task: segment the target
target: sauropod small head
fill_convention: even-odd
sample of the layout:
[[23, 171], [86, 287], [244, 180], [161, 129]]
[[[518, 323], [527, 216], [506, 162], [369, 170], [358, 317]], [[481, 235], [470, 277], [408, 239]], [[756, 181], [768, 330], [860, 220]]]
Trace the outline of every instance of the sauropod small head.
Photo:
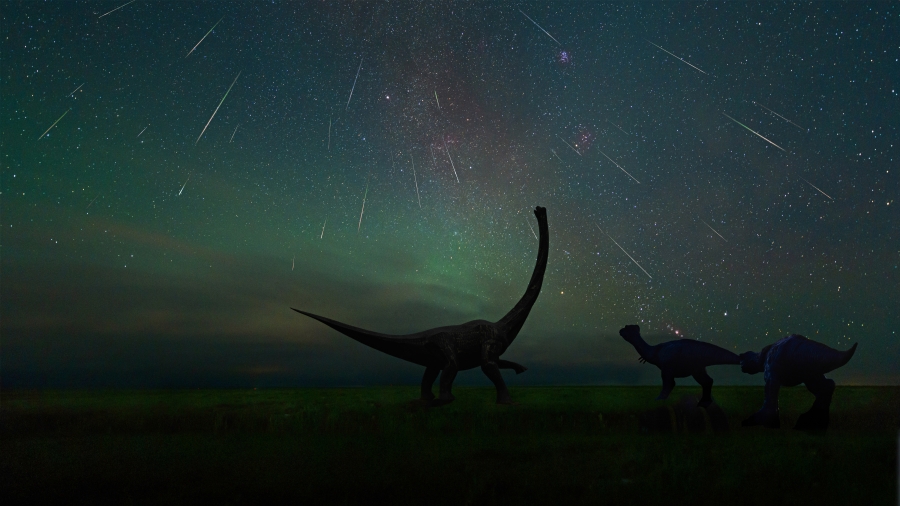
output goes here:
[[637, 325], [626, 325], [624, 328], [620, 329], [619, 333], [621, 337], [630, 343], [634, 343], [636, 340], [641, 338], [640, 333], [640, 327]]

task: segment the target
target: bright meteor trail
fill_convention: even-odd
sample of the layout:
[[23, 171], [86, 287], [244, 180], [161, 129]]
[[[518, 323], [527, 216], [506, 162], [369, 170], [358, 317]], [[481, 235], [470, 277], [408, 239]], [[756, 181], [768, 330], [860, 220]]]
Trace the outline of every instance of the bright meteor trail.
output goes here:
[[455, 166], [450, 155], [445, 139], [442, 138], [445, 150], [449, 159], [455, 175], [458, 183], [460, 182], [458, 176], [458, 175], [455, 169]]
[[714, 229], [708, 223], [701, 219], [702, 222], [711, 230], [724, 241], [727, 243], [728, 241], [720, 234]]
[[179, 190], [178, 196], [180, 196], [181, 195], [189, 180], [190, 176], [190, 173], [186, 180], [180, 191]]
[[557, 134], [557, 137], [575, 152], [580, 156], [584, 156], [581, 153], [570, 144], [563, 139]]
[[561, 43], [550, 34], [531, 18], [520, 9], [519, 8], [520, 13], [521, 13], [530, 21], [536, 26], [540, 29], [559, 45], [561, 46]]
[[776, 144], [745, 125], [737, 120], [726, 114], [722, 113], [725, 116], [741, 126], [774, 146], [784, 152], [787, 151]]
[[195, 146], [197, 144], [219, 109], [233, 86], [235, 84], [241, 73], [240, 71], [231, 84], [215, 110], [199, 136], [195, 142]]
[[186, 59], [203, 41], [215, 28], [224, 18], [224, 16], [217, 21], [213, 26], [200, 40], [187, 54], [185, 57]]
[[651, 280], [652, 278], [646, 270], [623, 248], [607, 233], [601, 229], [600, 229], [599, 225], [594, 225], [615, 243], [617, 247], [625, 253], [632, 261], [636, 265], [646, 274]]
[[417, 178], [415, 170], [414, 160], [413, 159], [412, 154], [410, 154], [411, 158], [412, 168], [413, 169], [415, 186], [416, 186], [417, 198], [420, 209], [421, 209], [421, 203], [418, 186], [417, 183]]
[[345, 108], [345, 111], [349, 109], [349, 105], [352, 98], [353, 90], [354, 92], [356, 81], [357, 83], [358, 78], [364, 58], [361, 58], [361, 61], [359, 65], [357, 73], [352, 86], [350, 94], [348, 98], [348, 101]]
[[42, 138], [57, 124], [71, 109], [69, 109], [46, 130], [38, 139], [39, 140]]
[[533, 229], [527, 216], [524, 218], [526, 219], [526, 223], [529, 227], [529, 228], [532, 232], [536, 240], [538, 237]]
[[639, 184], [640, 184], [640, 182], [607, 155], [604, 152], [600, 151], [601, 154], [614, 164], [621, 170], [628, 175], [628, 176]]
[[708, 75], [708, 73], [702, 70], [690, 63], [674, 54], [646, 39], [645, 40], [649, 43], [653, 45], [663, 51], [679, 60], [704, 74]]
[[801, 176], [799, 176], [800, 178], [801, 179], [818, 191], [824, 195], [831, 200], [835, 200], [833, 198], [807, 180]]
[[759, 106], [780, 118], [795, 126], [799, 129], [803, 130], [807, 130], [786, 118], [766, 107], [754, 101], [751, 102]]
[[[362, 205], [361, 213], [358, 226], [358, 233], [359, 233], [361, 226], [361, 222], [363, 217], [366, 198], [367, 197], [368, 181], [367, 182], [366, 188], [365, 190], [364, 197]], [[324, 224], [323, 226], [323, 232], [324, 230]]]
[[628, 135], [633, 135], [623, 130], [622, 128], [608, 120], [606, 121], [624, 133]]
[[102, 18], [132, 3], [137, 0], [131, 0], [131, 1], [124, 4], [102, 15], [98, 17], [98, 19]]

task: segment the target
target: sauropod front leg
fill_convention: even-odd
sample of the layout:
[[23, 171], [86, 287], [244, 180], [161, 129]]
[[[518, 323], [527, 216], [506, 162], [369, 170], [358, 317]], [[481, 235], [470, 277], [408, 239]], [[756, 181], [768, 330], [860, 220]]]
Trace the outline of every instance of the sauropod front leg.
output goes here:
[[484, 373], [495, 385], [497, 393], [497, 404], [512, 404], [512, 400], [501, 374], [498, 365], [493, 362], [487, 362], [480, 367]]

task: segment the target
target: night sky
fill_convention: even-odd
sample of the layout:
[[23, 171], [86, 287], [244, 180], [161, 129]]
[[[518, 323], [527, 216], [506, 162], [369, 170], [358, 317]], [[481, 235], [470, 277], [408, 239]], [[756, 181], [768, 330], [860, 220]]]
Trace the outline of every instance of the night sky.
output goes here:
[[[636, 322], [650, 344], [683, 337], [708, 341], [739, 353], [760, 348], [794, 332], [840, 349], [861, 343], [851, 363], [830, 375], [842, 384], [899, 384], [900, 281], [900, 20], [898, 3], [570, 3], [156, 2], [130, 2], [3, 2], [0, 173], [2, 383], [4, 387], [238, 387], [419, 384], [422, 368], [379, 353], [290, 310], [291, 306], [380, 332], [405, 333], [477, 319], [499, 320], [526, 289], [537, 254], [535, 206], [547, 207], [551, 250], [542, 292], [521, 334], [503, 357], [528, 366], [525, 375], [504, 374], [510, 384], [659, 384], [659, 373], [618, 336], [618, 328]], [[742, 375], [734, 365], [710, 369], [718, 384], [763, 384], [763, 377]], [[460, 374], [456, 384], [490, 385], [478, 369]]]

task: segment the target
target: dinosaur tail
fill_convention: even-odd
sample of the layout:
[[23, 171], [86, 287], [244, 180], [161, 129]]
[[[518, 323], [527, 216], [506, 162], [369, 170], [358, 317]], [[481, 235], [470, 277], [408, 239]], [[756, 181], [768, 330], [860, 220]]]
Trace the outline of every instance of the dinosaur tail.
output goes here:
[[738, 355], [730, 351], [710, 343], [690, 341], [694, 345], [702, 347], [703, 352], [704, 362], [709, 365], [739, 365], [741, 361]]
[[835, 368], [835, 369], [843, 366], [850, 361], [850, 360], [854, 355], [858, 345], [858, 343], [854, 343], [851, 348], [843, 352], [843, 356], [839, 364]]
[[379, 333], [352, 326], [324, 317], [296, 309], [290, 308], [297, 312], [319, 321], [337, 331], [365, 345], [392, 356], [427, 367], [432, 366], [443, 367], [444, 359], [437, 349], [427, 343], [425, 338], [421, 333], [403, 336], [392, 335]]
[[722, 353], [720, 355], [718, 364], [725, 365], [739, 365], [741, 362], [740, 357], [736, 354], [730, 351], [722, 349]]
[[830, 372], [843, 366], [848, 363], [855, 353], [858, 343], [855, 343], [850, 349], [842, 351], [833, 349], [821, 343], [812, 342], [818, 345], [816, 351], [818, 351], [818, 360], [819, 366], [823, 374]]

